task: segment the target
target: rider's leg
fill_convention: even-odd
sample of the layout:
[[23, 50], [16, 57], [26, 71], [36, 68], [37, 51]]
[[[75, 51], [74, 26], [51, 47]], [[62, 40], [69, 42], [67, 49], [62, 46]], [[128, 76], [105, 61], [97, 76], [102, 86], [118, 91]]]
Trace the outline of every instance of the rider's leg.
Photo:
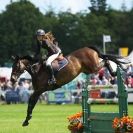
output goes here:
[[50, 84], [53, 83], [51, 84], [56, 83], [56, 79], [55, 78], [53, 69], [51, 65], [48, 65], [47, 68], [50, 74], [50, 80], [49, 82]]
[[53, 69], [51, 65], [52, 61], [53, 61], [58, 57], [60, 53], [56, 53], [58, 54], [54, 54], [49, 57], [46, 62], [46, 65], [50, 74], [51, 77], [50, 80], [51, 83], [56, 83], [56, 82]]

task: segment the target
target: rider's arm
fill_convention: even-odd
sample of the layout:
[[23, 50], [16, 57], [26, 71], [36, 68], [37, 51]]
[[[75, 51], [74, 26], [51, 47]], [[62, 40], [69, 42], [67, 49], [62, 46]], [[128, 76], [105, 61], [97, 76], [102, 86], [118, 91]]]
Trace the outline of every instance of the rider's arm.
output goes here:
[[51, 53], [53, 54], [60, 53], [61, 53], [61, 49], [57, 46], [59, 45], [52, 44], [54, 43], [50, 41], [46, 39], [46, 40], [43, 41], [43, 43], [42, 47], [46, 49]]
[[53, 45], [50, 45], [51, 50], [52, 48], [53, 53], [61, 53], [61, 49], [57, 46], [59, 45], [51, 44]]

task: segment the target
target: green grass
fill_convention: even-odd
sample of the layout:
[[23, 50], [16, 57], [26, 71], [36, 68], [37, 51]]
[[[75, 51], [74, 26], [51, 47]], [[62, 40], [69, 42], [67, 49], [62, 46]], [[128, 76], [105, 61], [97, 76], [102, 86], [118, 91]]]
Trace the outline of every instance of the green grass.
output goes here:
[[[67, 128], [68, 123], [67, 118], [68, 116], [76, 113], [81, 111], [81, 106], [79, 105], [53, 105], [37, 104], [34, 111], [33, 112], [33, 118], [32, 118], [28, 127], [23, 127], [21, 126], [23, 121], [24, 120], [26, 115], [27, 105], [19, 104], [15, 105], [0, 105], [0, 133], [69, 133], [68, 129]], [[111, 111], [112, 112], [117, 111], [117, 106], [115, 105], [92, 105], [92, 110], [95, 111], [107, 112]], [[129, 105], [129, 113], [132, 117], [133, 115], [133, 105]]]

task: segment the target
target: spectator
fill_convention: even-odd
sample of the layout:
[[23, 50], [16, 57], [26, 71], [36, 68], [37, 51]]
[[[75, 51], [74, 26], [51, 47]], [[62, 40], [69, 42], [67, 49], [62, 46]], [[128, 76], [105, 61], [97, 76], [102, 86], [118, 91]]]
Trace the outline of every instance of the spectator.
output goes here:
[[20, 82], [19, 85], [18, 89], [17, 87], [19, 94], [20, 98], [20, 102], [23, 103], [27, 103], [30, 95], [29, 94], [29, 90], [28, 89], [24, 87], [22, 82]]
[[107, 80], [105, 76], [103, 76], [102, 81], [102, 85], [109, 85], [109, 81]]
[[117, 84], [117, 78], [115, 77], [110, 76], [110, 77], [109, 81], [112, 85]]
[[126, 83], [129, 88], [133, 88], [133, 78], [130, 76], [128, 76], [126, 82]]
[[97, 78], [97, 76], [96, 75], [92, 75], [90, 81], [91, 86], [92, 85], [96, 85], [98, 81]]
[[30, 84], [28, 80], [25, 79], [24, 83], [23, 81], [23, 86], [27, 89], [31, 88], [30, 87]]
[[99, 72], [99, 78], [101, 81], [104, 75], [105, 69], [105, 68], [102, 68]]
[[97, 79], [97, 85], [102, 85], [102, 81], [98, 78]]
[[17, 92], [16, 92], [14, 87], [12, 85], [10, 81], [5, 85], [7, 85], [6, 88], [5, 96], [6, 102], [7, 104], [14, 103], [15, 103], [15, 104], [19, 102], [19, 96]]
[[127, 69], [127, 74], [128, 76], [132, 76], [133, 78], [133, 64], [130, 64]]

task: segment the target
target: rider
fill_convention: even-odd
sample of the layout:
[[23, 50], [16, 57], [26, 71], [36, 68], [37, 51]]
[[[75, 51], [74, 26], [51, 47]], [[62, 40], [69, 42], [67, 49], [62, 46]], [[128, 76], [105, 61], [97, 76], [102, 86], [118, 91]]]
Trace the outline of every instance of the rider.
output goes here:
[[[41, 58], [45, 52], [46, 54], [46, 52], [47, 51], [47, 57], [48, 57], [46, 61], [46, 65], [50, 74], [51, 77], [48, 82], [50, 84], [54, 84], [56, 83], [56, 79], [55, 78], [53, 69], [51, 65], [52, 61], [53, 61], [61, 54], [61, 50], [58, 46], [58, 44], [55, 40], [55, 38], [53, 38], [52, 42], [51, 39], [48, 38], [48, 36], [45, 36], [49, 33], [52, 35], [50, 32], [46, 33], [45, 32], [43, 29], [38, 29], [36, 33], [37, 45], [36, 53], [35, 56], [40, 56], [40, 54], [41, 54]], [[42, 52], [41, 50], [47, 50], [41, 53]]]

